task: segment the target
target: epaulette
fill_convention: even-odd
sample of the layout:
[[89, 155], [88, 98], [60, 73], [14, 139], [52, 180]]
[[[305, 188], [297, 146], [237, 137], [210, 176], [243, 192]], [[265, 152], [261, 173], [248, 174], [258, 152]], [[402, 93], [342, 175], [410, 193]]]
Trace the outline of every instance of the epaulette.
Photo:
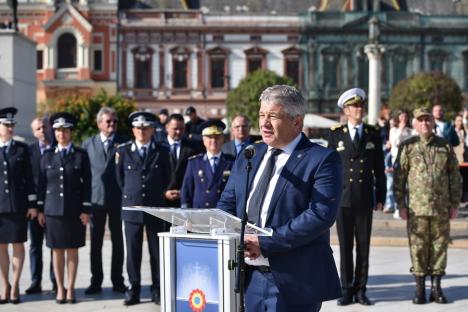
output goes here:
[[380, 126], [377, 125], [365, 124], [369, 129], [376, 131], [380, 131]]
[[258, 140], [253, 143], [256, 144], [263, 143], [263, 140], [261, 139]]
[[191, 160], [189, 159], [194, 159], [199, 157], [203, 157], [204, 154], [202, 153], [198, 154], [188, 157], [190, 158], [187, 159]]
[[341, 124], [337, 124], [333, 126], [329, 129], [332, 131], [334, 131], [343, 127], [345, 125]]
[[418, 142], [420, 140], [420, 136], [418, 135], [411, 135], [411, 136], [404, 139], [400, 142], [399, 147], [403, 147], [401, 146], [411, 144]]
[[117, 146], [117, 148], [121, 148], [126, 146], [132, 144], [132, 141], [129, 141], [122, 143]]

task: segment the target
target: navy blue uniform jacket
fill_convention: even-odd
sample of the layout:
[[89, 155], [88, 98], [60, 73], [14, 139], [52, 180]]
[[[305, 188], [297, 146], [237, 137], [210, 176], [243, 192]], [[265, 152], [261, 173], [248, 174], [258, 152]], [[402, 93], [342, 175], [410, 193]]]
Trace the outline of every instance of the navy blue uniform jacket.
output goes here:
[[49, 216], [64, 216], [73, 218], [78, 216], [82, 213], [90, 213], [91, 205], [91, 170], [88, 155], [84, 149], [72, 145], [64, 160], [62, 160], [58, 148], [46, 150], [41, 160], [41, 168], [39, 177], [38, 192], [38, 209]]
[[[265, 226], [274, 230], [271, 237], [259, 236], [261, 252], [269, 261], [272, 273], [280, 292], [288, 304], [301, 305], [324, 301], [340, 297], [341, 293], [339, 279], [330, 244], [330, 228], [335, 220], [340, 201], [342, 184], [341, 161], [337, 152], [312, 143], [303, 134], [301, 139], [282, 170], [272, 197]], [[217, 207], [241, 218], [245, 196], [246, 161], [242, 153], [236, 161], [225, 189], [218, 203]], [[252, 172], [249, 184], [250, 189], [257, 170], [267, 150], [267, 145], [263, 143], [255, 144], [256, 152], [252, 160]]]

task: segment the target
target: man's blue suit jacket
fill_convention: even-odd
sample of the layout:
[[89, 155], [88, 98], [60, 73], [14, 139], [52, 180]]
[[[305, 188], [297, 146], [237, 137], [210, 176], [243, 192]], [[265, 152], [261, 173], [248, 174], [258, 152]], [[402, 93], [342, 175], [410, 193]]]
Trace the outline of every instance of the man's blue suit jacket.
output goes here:
[[[262, 254], [269, 259], [270, 267], [276, 283], [287, 304], [301, 305], [330, 300], [342, 296], [336, 267], [330, 246], [330, 227], [334, 224], [340, 201], [342, 182], [342, 169], [340, 157], [336, 151], [311, 143], [303, 134], [300, 141], [283, 168], [275, 188], [269, 209], [265, 227], [274, 229], [272, 237], [260, 236], [259, 240]], [[245, 195], [246, 163], [245, 155], [239, 155], [233, 168], [227, 185], [216, 207], [242, 218]], [[257, 170], [267, 150], [267, 144], [256, 144], [256, 152], [252, 160], [252, 171], [249, 183], [249, 191]]]

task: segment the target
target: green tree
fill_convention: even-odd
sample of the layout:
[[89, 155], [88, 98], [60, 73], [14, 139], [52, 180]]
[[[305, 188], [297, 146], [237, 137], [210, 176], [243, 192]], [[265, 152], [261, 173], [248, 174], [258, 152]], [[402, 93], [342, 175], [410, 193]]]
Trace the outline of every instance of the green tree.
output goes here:
[[258, 122], [259, 98], [263, 90], [271, 86], [280, 84], [295, 85], [294, 81], [287, 77], [278, 76], [277, 74], [272, 71], [258, 70], [250, 74], [240, 81], [239, 85], [228, 94], [226, 101], [228, 119], [231, 120], [237, 114], [245, 114], [251, 121], [252, 127], [258, 130]]
[[134, 101], [126, 99], [119, 95], [110, 96], [103, 88], [95, 96], [71, 96], [53, 101], [49, 102], [47, 106], [43, 108], [50, 116], [55, 112], [65, 111], [74, 115], [78, 121], [73, 133], [73, 142], [80, 143], [88, 137], [98, 133], [96, 122], [96, 116], [101, 107], [107, 106], [116, 109], [118, 120], [118, 134], [124, 137], [130, 137], [130, 126], [127, 120], [128, 115], [136, 109]]
[[389, 105], [392, 110], [401, 109], [405, 109], [411, 112], [416, 108], [425, 107], [429, 109], [436, 104], [440, 104], [444, 109], [447, 118], [452, 118], [461, 110], [462, 94], [458, 84], [451, 77], [439, 72], [433, 72], [431, 73], [418, 73], [398, 83], [392, 90], [389, 100]]

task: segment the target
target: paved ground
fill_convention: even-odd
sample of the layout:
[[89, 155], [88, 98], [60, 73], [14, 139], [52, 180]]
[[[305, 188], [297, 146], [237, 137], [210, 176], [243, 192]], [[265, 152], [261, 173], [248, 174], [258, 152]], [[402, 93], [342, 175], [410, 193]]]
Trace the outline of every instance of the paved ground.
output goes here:
[[[468, 227], [468, 220], [460, 217], [456, 222], [457, 233], [461, 234], [454, 238], [454, 244], [449, 250], [447, 274], [442, 283], [450, 303], [446, 305], [438, 305], [434, 303], [418, 306], [413, 305], [410, 301], [414, 291], [414, 282], [408, 271], [410, 262], [403, 221], [397, 220], [393, 221], [389, 215], [376, 214], [374, 225], [374, 234], [373, 245], [371, 249], [370, 272], [368, 295], [376, 303], [370, 307], [365, 307], [355, 304], [345, 307], [338, 307], [334, 301], [324, 303], [322, 311], [338, 311], [342, 312], [361, 311], [396, 311], [400, 310], [415, 311], [468, 311], [468, 249], [462, 247], [467, 245]], [[145, 311], [160, 312], [159, 307], [150, 302], [149, 285], [150, 281], [148, 253], [145, 249], [143, 263], [143, 281], [142, 304], [127, 308], [122, 305], [123, 299], [122, 294], [112, 292], [109, 277], [111, 251], [110, 242], [106, 240], [104, 246], [105, 281], [103, 294], [88, 298], [84, 294], [84, 289], [89, 285], [89, 240], [86, 247], [80, 249], [80, 262], [77, 281], [77, 298], [79, 303], [75, 305], [57, 305], [54, 300], [54, 294], [50, 293], [51, 284], [46, 278], [43, 283], [44, 292], [40, 295], [24, 295], [24, 291], [29, 285], [29, 263], [27, 258], [21, 281], [21, 295], [22, 303], [18, 305], [0, 305], [0, 311], [17, 311], [32, 312], [45, 311], [49, 312], [70, 311]], [[45, 263], [49, 262], [49, 254], [48, 249], [44, 247]], [[334, 244], [335, 257], [338, 257], [338, 249]], [[336, 236], [332, 234], [332, 240], [336, 240]], [[458, 244], [463, 248], [454, 248]]]

